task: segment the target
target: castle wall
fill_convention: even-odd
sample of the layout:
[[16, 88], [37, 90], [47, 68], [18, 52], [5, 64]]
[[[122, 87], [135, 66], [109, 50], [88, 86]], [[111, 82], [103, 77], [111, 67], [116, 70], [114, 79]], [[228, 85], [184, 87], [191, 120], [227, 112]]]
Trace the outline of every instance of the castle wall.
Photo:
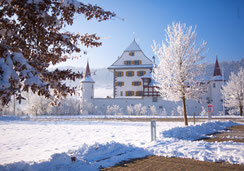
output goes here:
[[[174, 115], [178, 115], [177, 108], [178, 106], [182, 106], [182, 102], [180, 101], [178, 102], [166, 101], [159, 97], [157, 98], [157, 102], [154, 102], [152, 97], [147, 97], [143, 98], [97, 98], [91, 99], [91, 101], [97, 112], [101, 112], [96, 114], [107, 114], [103, 112], [105, 112], [107, 108], [107, 106], [119, 105], [122, 110], [123, 115], [124, 114], [128, 114], [127, 111], [127, 106], [131, 105], [134, 106], [137, 104], [142, 104], [142, 106], [146, 106], [148, 109], [148, 114], [150, 114], [149, 106], [150, 106], [154, 105], [159, 114], [163, 114], [164, 111], [168, 114], [166, 115], [171, 115], [173, 110]], [[206, 105], [198, 102], [194, 100], [188, 100], [187, 103], [187, 111], [189, 116], [192, 116], [195, 111], [196, 116], [200, 114], [202, 110], [203, 105], [206, 109]]]

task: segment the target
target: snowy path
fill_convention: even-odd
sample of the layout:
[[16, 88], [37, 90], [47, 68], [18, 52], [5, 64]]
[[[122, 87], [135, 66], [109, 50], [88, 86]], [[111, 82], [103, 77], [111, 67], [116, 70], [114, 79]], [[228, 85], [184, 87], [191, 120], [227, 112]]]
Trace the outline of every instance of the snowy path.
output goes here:
[[[182, 122], [157, 122], [157, 134], [158, 140], [155, 142], [150, 142], [150, 123], [144, 122], [82, 122], [72, 122], [68, 121], [56, 122], [13, 121], [11, 122], [0, 121], [0, 165], [4, 165], [16, 162], [24, 161], [29, 164], [36, 162], [38, 168], [46, 162], [57, 161], [61, 163], [68, 159], [71, 154], [75, 155], [81, 161], [94, 168], [98, 168], [101, 166], [110, 166], [120, 161], [128, 159], [132, 157], [143, 157], [150, 154], [188, 158], [193, 158], [205, 161], [227, 161], [231, 163], [235, 163], [244, 164], [244, 143], [239, 143], [229, 142], [211, 143], [203, 141], [197, 141], [181, 140], [177, 139], [178, 135], [173, 133], [175, 129], [179, 131], [185, 129]], [[218, 130], [235, 123], [223, 122], [214, 122], [211, 126], [202, 124], [198, 130], [205, 130], [218, 128]], [[165, 138], [161, 132], [165, 132], [169, 135], [168, 129], [172, 129], [171, 134], [175, 136]], [[191, 132], [197, 127], [192, 127]], [[180, 126], [184, 128], [175, 128]], [[66, 164], [71, 167], [70, 163]]]

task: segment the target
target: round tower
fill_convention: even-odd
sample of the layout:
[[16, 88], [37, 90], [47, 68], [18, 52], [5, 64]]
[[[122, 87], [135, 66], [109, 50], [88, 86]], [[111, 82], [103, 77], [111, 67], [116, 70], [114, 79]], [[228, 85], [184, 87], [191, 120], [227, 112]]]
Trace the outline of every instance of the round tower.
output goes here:
[[91, 78], [91, 74], [89, 66], [89, 65], [88, 61], [87, 64], [85, 74], [82, 80], [81, 81], [81, 100], [82, 106], [85, 106], [86, 103], [91, 103], [93, 98], [94, 98], [94, 83], [95, 83], [93, 79]]
[[212, 101], [211, 103], [213, 104], [213, 114], [216, 115], [219, 113], [217, 112], [222, 112], [223, 110], [223, 101], [221, 91], [220, 91], [222, 87], [224, 82], [221, 72], [217, 57], [216, 56], [216, 61], [213, 76], [210, 82], [210, 86], [211, 86], [210, 90], [210, 94]]

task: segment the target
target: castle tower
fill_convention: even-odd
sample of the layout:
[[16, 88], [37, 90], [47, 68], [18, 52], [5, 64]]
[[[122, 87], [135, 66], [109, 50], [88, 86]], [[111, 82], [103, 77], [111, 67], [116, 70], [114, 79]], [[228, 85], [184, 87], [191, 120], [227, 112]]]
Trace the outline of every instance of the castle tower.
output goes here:
[[223, 101], [221, 91], [220, 92], [222, 85], [223, 87], [223, 80], [220, 68], [218, 61], [218, 60], [217, 56], [216, 59], [215, 66], [212, 78], [210, 82], [210, 97], [212, 101], [211, 103], [213, 104], [213, 110], [214, 108], [213, 114], [216, 115], [219, 113], [217, 112], [223, 111]]
[[83, 106], [85, 102], [86, 103], [91, 103], [91, 101], [94, 97], [94, 83], [95, 83], [93, 79], [91, 78], [91, 74], [89, 64], [89, 62], [87, 62], [87, 64], [85, 74], [82, 80], [81, 81], [81, 102]]

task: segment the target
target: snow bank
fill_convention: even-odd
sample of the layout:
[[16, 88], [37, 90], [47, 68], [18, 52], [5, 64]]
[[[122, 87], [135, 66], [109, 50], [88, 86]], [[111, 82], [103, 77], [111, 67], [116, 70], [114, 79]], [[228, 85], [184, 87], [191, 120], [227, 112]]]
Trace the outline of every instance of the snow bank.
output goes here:
[[136, 147], [133, 145], [127, 145], [114, 142], [108, 142], [110, 143], [103, 144], [99, 144], [97, 143], [91, 146], [85, 145], [87, 144], [83, 145], [79, 150], [68, 152], [70, 153], [77, 157], [79, 160], [83, 160], [88, 162], [93, 165], [96, 165], [100, 167], [107, 167], [112, 166], [122, 161], [124, 161], [135, 158], [139, 158], [147, 156], [151, 154], [153, 154], [142, 148]]
[[[119, 162], [130, 159], [135, 158], [144, 157], [150, 154], [148, 151], [142, 148], [136, 147], [132, 145], [124, 145], [119, 143], [113, 142], [103, 144], [99, 144], [97, 143], [91, 146], [85, 144], [77, 150], [71, 151], [67, 153], [56, 153], [51, 156], [50, 160], [42, 162], [37, 163], [37, 162], [30, 163], [24, 162], [18, 162], [1, 166], [0, 164], [0, 170], [13, 170], [17, 171], [26, 170], [90, 170], [88, 171], [98, 170], [101, 168], [112, 166]], [[71, 161], [71, 156], [75, 157], [75, 161]]]
[[244, 165], [244, 152], [243, 143], [237, 143], [232, 141], [222, 142], [207, 142], [202, 140], [200, 141], [191, 141], [169, 138], [164, 138], [164, 140], [162, 139], [156, 142], [152, 143], [152, 146], [148, 147], [147, 149], [155, 155], [159, 156], [172, 157], [186, 158], [198, 160], [202, 161], [219, 162], [228, 162], [232, 164], [240, 164]]
[[175, 138], [185, 140], [195, 140], [203, 138], [207, 137], [206, 136], [206, 135], [215, 133], [221, 130], [227, 129], [229, 127], [233, 126], [238, 125], [238, 124], [231, 121], [223, 122], [217, 121], [213, 121], [215, 122], [205, 122], [198, 125], [193, 126], [177, 127], [171, 129], [166, 131], [163, 131], [162, 134], [163, 137], [171, 138]]
[[21, 171], [25, 170], [32, 171], [40, 171], [44, 170], [49, 171], [61, 170], [63, 171], [68, 170], [72, 170], [76, 171], [81, 170], [86, 170], [93, 171], [98, 170], [97, 168], [89, 165], [90, 164], [83, 161], [77, 160], [74, 162], [72, 162], [70, 156], [65, 153], [60, 153], [62, 154], [54, 154], [52, 155], [50, 160], [39, 163], [33, 162], [35, 163], [19, 162], [18, 162], [0, 166], [0, 170], [13, 171]]

